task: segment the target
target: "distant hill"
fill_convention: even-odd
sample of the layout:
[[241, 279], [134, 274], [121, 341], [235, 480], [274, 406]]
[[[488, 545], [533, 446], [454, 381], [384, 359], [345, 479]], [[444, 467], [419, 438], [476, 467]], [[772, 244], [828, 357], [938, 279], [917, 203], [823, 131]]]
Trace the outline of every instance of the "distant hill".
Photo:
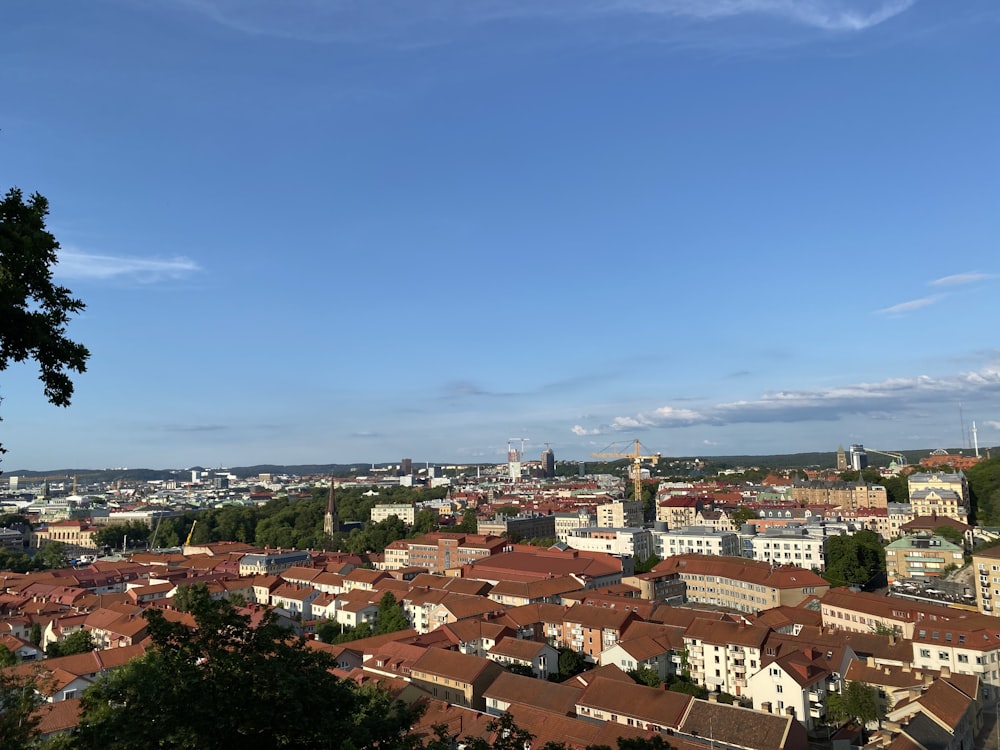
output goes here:
[[[742, 467], [781, 468], [799, 469], [812, 468], [836, 468], [836, 451], [785, 454], [713, 456], [662, 457], [661, 465], [671, 462], [701, 460], [714, 470]], [[55, 481], [72, 481], [74, 475], [79, 482], [142, 481], [189, 478], [192, 470], [213, 470], [198, 466], [179, 469], [65, 469], [45, 471], [21, 470], [4, 470], [3, 475]], [[347, 464], [313, 464], [291, 465], [264, 464], [241, 467], [229, 467], [224, 470], [242, 479], [265, 474], [305, 476], [316, 475], [329, 475], [340, 476], [363, 475], [371, 470], [373, 465], [369, 463]], [[905, 456], [909, 464], [917, 465], [921, 459], [931, 454], [934, 449], [896, 451]], [[869, 466], [886, 467], [892, 461], [890, 457], [868, 452]], [[989, 450], [994, 455], [1000, 455], [1000, 447], [991, 449], [981, 448], [980, 452], [984, 457]], [[972, 453], [966, 449], [946, 448], [949, 454]], [[392, 466], [395, 462], [374, 464], [377, 469]], [[598, 462], [584, 459], [585, 464], [608, 463], [612, 464], [618, 462]], [[566, 461], [575, 464], [580, 461]]]

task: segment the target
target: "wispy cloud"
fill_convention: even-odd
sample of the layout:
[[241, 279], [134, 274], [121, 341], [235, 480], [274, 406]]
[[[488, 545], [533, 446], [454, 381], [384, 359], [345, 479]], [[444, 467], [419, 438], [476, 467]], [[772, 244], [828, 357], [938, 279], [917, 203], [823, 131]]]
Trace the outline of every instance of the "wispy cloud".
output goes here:
[[75, 280], [119, 280], [145, 284], [180, 279], [201, 271], [201, 267], [193, 260], [183, 257], [161, 259], [93, 254], [74, 249], [62, 249], [59, 254], [59, 261], [55, 269], [55, 275], [60, 278]]
[[995, 278], [993, 274], [982, 273], [978, 272], [967, 272], [941, 277], [930, 282], [932, 286], [954, 286], [974, 283]]
[[929, 306], [942, 300], [944, 295], [931, 295], [904, 302], [885, 308], [876, 311], [877, 314], [888, 315], [896, 315], [914, 311]]
[[825, 389], [784, 390], [765, 394], [755, 399], [721, 403], [699, 411], [663, 406], [647, 412], [613, 418], [608, 423], [592, 427], [575, 425], [571, 432], [580, 436], [658, 428], [683, 427], [702, 424], [716, 426], [759, 423], [791, 423], [811, 421], [835, 421], [847, 415], [862, 413], [870, 417], [883, 418], [926, 409], [930, 406], [963, 400], [994, 399], [1000, 396], [1000, 362], [980, 369], [945, 377], [920, 376], [888, 379], [874, 383], [860, 383]]
[[184, 5], [217, 23], [242, 33], [290, 38], [316, 42], [358, 42], [395, 43], [458, 33], [468, 28], [515, 19], [540, 19], [552, 22], [604, 21], [609, 18], [655, 19], [664, 23], [685, 22], [713, 23], [743, 17], [767, 18], [809, 29], [835, 33], [863, 32], [911, 9], [917, 0], [421, 0], [285, 0], [279, 4], [269, 0], [183, 0]]

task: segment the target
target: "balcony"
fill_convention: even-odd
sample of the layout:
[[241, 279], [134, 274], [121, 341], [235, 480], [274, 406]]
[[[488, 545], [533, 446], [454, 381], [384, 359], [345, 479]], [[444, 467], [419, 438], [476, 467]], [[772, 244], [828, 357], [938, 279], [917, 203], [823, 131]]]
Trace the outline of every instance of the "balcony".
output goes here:
[[811, 706], [809, 710], [809, 714], [811, 718], [817, 719], [821, 718], [824, 714], [824, 707]]
[[812, 703], [821, 703], [823, 699], [819, 692], [815, 690], [811, 690], [808, 694], [808, 700]]

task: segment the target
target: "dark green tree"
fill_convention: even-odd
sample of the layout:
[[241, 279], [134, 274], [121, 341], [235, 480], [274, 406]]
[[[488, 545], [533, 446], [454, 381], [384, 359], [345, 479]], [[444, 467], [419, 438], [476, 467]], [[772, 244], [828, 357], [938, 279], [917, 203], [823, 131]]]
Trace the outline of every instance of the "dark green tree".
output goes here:
[[829, 718], [838, 721], [855, 720], [864, 726], [884, 718], [884, 713], [879, 703], [875, 688], [865, 683], [856, 681], [849, 681], [841, 693], [830, 692], [827, 697], [827, 714]]
[[519, 728], [510, 713], [506, 712], [487, 723], [486, 728], [494, 737], [492, 745], [481, 737], [470, 736], [465, 738], [465, 746], [471, 750], [523, 750], [528, 747], [535, 736], [526, 730]]
[[757, 512], [747, 506], [738, 506], [730, 515], [730, 520], [732, 525], [738, 530], [744, 524], [754, 520], [758, 519]]
[[476, 508], [468, 508], [463, 511], [462, 521], [456, 525], [456, 531], [472, 534], [476, 533], [478, 528], [478, 514]]
[[72, 341], [66, 336], [66, 327], [71, 316], [84, 310], [84, 302], [73, 297], [70, 290], [53, 282], [53, 268], [58, 262], [59, 244], [45, 226], [49, 208], [47, 199], [38, 193], [32, 194], [26, 202], [21, 190], [11, 187], [0, 202], [0, 371], [6, 370], [9, 364], [33, 360], [37, 362], [45, 396], [55, 406], [69, 406], [74, 389], [69, 372], [84, 373], [89, 352], [83, 345]]
[[15, 665], [17, 662], [17, 656], [4, 645], [0, 644], [0, 669]]
[[405, 746], [404, 737], [416, 717], [415, 713], [380, 690], [340, 680], [329, 671], [335, 665], [328, 654], [308, 648], [305, 642], [279, 626], [269, 611], [255, 628], [226, 602], [199, 600], [192, 611], [196, 624], [195, 629], [167, 620], [159, 609], [145, 610], [152, 644], [147, 653], [99, 679], [82, 697], [82, 716], [76, 739], [78, 750], [131, 750], [142, 747], [156, 747], [168, 750], [225, 750], [236, 746], [248, 750], [271, 750], [275, 748], [316, 748], [391, 749]]
[[410, 535], [416, 537], [428, 533], [438, 528], [438, 521], [439, 517], [438, 513], [431, 509], [423, 508], [415, 513], [414, 523], [411, 529]]
[[379, 612], [377, 622], [377, 634], [385, 634], [404, 630], [410, 627], [402, 606], [391, 592], [387, 590], [379, 600]]
[[65, 567], [69, 564], [65, 544], [58, 542], [48, 542], [39, 550], [34, 559], [35, 566], [46, 569], [56, 569]]
[[210, 599], [210, 595], [206, 584], [202, 582], [192, 584], [182, 584], [178, 585], [171, 600], [172, 606], [178, 610], [184, 612], [192, 612], [197, 608], [206, 606]]
[[41, 703], [41, 698], [35, 690], [31, 679], [10, 670], [0, 669], [0, 750], [23, 750], [30, 747], [35, 734], [39, 719], [35, 711]]
[[854, 585], [863, 587], [870, 584], [877, 579], [880, 573], [885, 570], [885, 550], [879, 537], [875, 532], [865, 529], [850, 535], [842, 535], [829, 537], [827, 549], [827, 564], [823, 577], [834, 586], [845, 586]]
[[641, 666], [636, 669], [628, 672], [629, 676], [637, 683], [651, 687], [658, 687], [663, 683], [656, 671], [647, 667]]
[[42, 638], [42, 629], [39, 622], [33, 622], [31, 626], [29, 638], [32, 644], [36, 646], [36, 647], [40, 645]]
[[933, 534], [941, 537], [959, 546], [964, 545], [964, 539], [962, 533], [958, 530], [951, 526], [942, 524], [933, 529]]
[[566, 679], [586, 670], [588, 665], [583, 655], [567, 647], [562, 647], [558, 649], [559, 651], [559, 675], [561, 679]]
[[50, 643], [45, 652], [47, 658], [66, 656], [87, 652], [95, 650], [96, 646], [90, 631], [81, 629], [71, 634], [62, 641]]

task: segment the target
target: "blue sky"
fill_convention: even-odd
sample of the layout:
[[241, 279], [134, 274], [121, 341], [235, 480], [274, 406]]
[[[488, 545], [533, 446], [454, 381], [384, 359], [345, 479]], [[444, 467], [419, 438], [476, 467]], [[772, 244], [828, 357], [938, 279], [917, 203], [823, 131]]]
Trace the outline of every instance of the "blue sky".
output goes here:
[[5, 470], [374, 461], [500, 461], [511, 437], [528, 437], [529, 457], [550, 443], [558, 458], [581, 459], [613, 442], [635, 439], [666, 456], [830, 450], [853, 441], [888, 450], [958, 445], [975, 419], [981, 445], [1000, 445], [1000, 271], [999, 6], [992, 0], [348, 0], [103, 0], [67, 1], [7, 7], [0, 42], [5, 88], [0, 111], [0, 186], [41, 191], [51, 201], [50, 227], [63, 245], [56, 276], [88, 303], [68, 331], [93, 352], [68, 410], [46, 404], [33, 366], [14, 365], [0, 376]]

